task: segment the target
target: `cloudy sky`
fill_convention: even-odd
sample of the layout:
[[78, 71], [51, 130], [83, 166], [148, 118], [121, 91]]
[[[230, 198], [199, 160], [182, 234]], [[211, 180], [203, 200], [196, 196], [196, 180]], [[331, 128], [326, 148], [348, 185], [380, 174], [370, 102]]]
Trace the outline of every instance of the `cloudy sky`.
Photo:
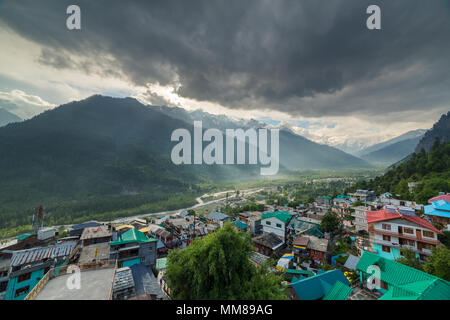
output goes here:
[[[200, 108], [208, 112], [246, 118], [263, 119], [268, 122], [288, 124], [300, 133], [314, 140], [332, 145], [349, 144], [364, 145], [381, 141], [415, 129], [427, 129], [450, 109], [450, 0], [422, 1], [418, 0], [372, 1], [359, 0], [305, 1], [260, 0], [118, 1], [76, 1], [81, 9], [81, 30], [67, 30], [66, 25], [66, 8], [74, 1], [54, 0], [5, 0], [0, 2], [0, 105], [25, 118], [37, 112], [69, 101], [82, 99], [96, 93], [115, 96], [133, 96], [146, 103], [157, 105], [176, 105], [191, 110]], [[366, 8], [374, 3], [381, 7], [381, 30], [367, 30], [366, 25]]]

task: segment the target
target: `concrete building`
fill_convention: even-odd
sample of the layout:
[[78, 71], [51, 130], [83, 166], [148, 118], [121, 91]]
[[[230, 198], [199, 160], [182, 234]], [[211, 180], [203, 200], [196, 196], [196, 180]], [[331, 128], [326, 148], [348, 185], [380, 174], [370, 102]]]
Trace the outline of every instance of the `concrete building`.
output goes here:
[[110, 259], [118, 261], [118, 267], [132, 266], [134, 264], [142, 263], [147, 266], [153, 267], [156, 263], [157, 251], [157, 239], [149, 238], [143, 233], [133, 228], [122, 234], [114, 241], [110, 242]]
[[94, 227], [88, 227], [84, 229], [82, 234], [80, 238], [81, 241], [83, 246], [86, 246], [94, 244], [101, 243], [110, 242], [112, 238], [112, 232], [110, 227], [102, 225]]
[[366, 213], [370, 240], [372, 244], [373, 251], [385, 258], [393, 260], [397, 259], [401, 256], [400, 249], [405, 248], [413, 249], [419, 259], [425, 261], [427, 256], [431, 255], [432, 248], [440, 244], [438, 238], [438, 234], [443, 234], [431, 224], [415, 215], [408, 214], [397, 210], [384, 209], [379, 211], [369, 211]]
[[55, 228], [53, 227], [47, 227], [43, 228], [40, 228], [37, 233], [37, 239], [41, 241], [44, 241], [52, 239], [55, 237]]
[[366, 212], [370, 209], [367, 207], [361, 206], [353, 207], [354, 211], [352, 215], [354, 218], [353, 223], [355, 226], [355, 231], [357, 232], [364, 231], [368, 232], [368, 227], [367, 223]]
[[261, 220], [262, 227], [264, 233], [272, 233], [278, 236], [284, 241], [286, 237], [286, 230], [289, 223], [294, 216], [286, 212], [280, 211], [276, 211], [274, 212], [267, 212], [262, 215]]
[[65, 264], [67, 258], [72, 252], [76, 246], [76, 242], [66, 242], [51, 246], [34, 248], [26, 250], [16, 251], [12, 252], [11, 265], [11, 269], [6, 296], [6, 300], [23, 300], [27, 295], [36, 285], [52, 267], [57, 267]]

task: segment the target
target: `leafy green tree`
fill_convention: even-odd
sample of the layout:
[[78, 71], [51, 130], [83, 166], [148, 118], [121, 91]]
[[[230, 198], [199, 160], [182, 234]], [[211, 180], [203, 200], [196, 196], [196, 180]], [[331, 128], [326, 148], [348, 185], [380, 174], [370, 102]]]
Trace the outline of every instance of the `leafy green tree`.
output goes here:
[[200, 299], [219, 299], [223, 300], [244, 299], [256, 300], [277, 299], [283, 299], [287, 297], [280, 285], [282, 278], [270, 273], [264, 264], [260, 269], [250, 262], [249, 257], [254, 248], [248, 235], [240, 233], [228, 222], [224, 227], [202, 239], [197, 240], [184, 249], [174, 250], [169, 253], [167, 270], [166, 274], [171, 293], [175, 299]]
[[396, 260], [398, 262], [414, 268], [423, 271], [423, 266], [419, 259], [416, 257], [416, 253], [412, 250], [408, 248], [405, 248], [401, 249], [401, 255], [403, 256]]
[[338, 216], [334, 213], [330, 212], [327, 212], [323, 217], [321, 221], [320, 229], [324, 232], [329, 232], [336, 233], [340, 225], [340, 220]]
[[443, 245], [435, 247], [432, 251], [432, 255], [428, 259], [424, 266], [424, 271], [428, 273], [432, 274], [440, 278], [450, 281], [450, 249]]

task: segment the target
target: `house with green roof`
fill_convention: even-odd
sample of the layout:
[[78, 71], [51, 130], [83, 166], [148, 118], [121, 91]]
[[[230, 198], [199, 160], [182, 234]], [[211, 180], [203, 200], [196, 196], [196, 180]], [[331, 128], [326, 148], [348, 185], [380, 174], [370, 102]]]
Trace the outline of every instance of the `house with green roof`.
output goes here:
[[[370, 266], [377, 266], [380, 271], [379, 287], [375, 289], [383, 294], [379, 300], [450, 300], [450, 282], [400, 263], [380, 256], [372, 252], [364, 251], [356, 268], [360, 273], [360, 281], [367, 284], [368, 280], [372, 274], [376, 277], [375, 268]], [[376, 282], [372, 276], [372, 283], [376, 286]]]
[[272, 212], [264, 212], [261, 218], [261, 223], [263, 227], [263, 233], [273, 233], [280, 237], [284, 241], [286, 234], [286, 230], [289, 223], [293, 217], [291, 214], [283, 211], [276, 211]]
[[115, 239], [110, 242], [110, 259], [117, 260], [118, 268], [132, 266], [132, 265], [141, 263], [152, 268], [156, 264], [157, 248], [157, 239], [149, 238], [143, 233], [133, 228], [115, 237]]

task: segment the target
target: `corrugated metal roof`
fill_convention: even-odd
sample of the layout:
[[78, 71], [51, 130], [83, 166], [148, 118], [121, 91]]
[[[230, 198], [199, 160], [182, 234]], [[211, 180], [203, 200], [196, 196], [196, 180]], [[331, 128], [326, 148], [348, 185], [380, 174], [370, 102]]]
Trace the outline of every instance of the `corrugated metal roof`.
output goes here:
[[66, 242], [47, 247], [39, 247], [26, 250], [14, 251], [13, 255], [11, 259], [11, 266], [18, 266], [24, 264], [32, 263], [40, 261], [44, 259], [50, 258], [52, 259], [58, 257], [68, 256], [76, 246], [76, 241]]
[[325, 296], [322, 300], [347, 300], [347, 299], [350, 295], [352, 291], [352, 288], [351, 288], [340, 281], [336, 281], [336, 282], [330, 290]]
[[357, 270], [367, 273], [367, 268], [372, 265], [377, 265], [380, 269], [380, 274], [381, 280], [389, 284], [390, 288], [388, 294], [382, 297], [386, 300], [397, 299], [401, 299], [407, 296], [411, 299], [427, 299], [450, 300], [450, 282], [405, 265], [382, 257], [370, 252], [363, 251], [363, 254], [357, 266]]

